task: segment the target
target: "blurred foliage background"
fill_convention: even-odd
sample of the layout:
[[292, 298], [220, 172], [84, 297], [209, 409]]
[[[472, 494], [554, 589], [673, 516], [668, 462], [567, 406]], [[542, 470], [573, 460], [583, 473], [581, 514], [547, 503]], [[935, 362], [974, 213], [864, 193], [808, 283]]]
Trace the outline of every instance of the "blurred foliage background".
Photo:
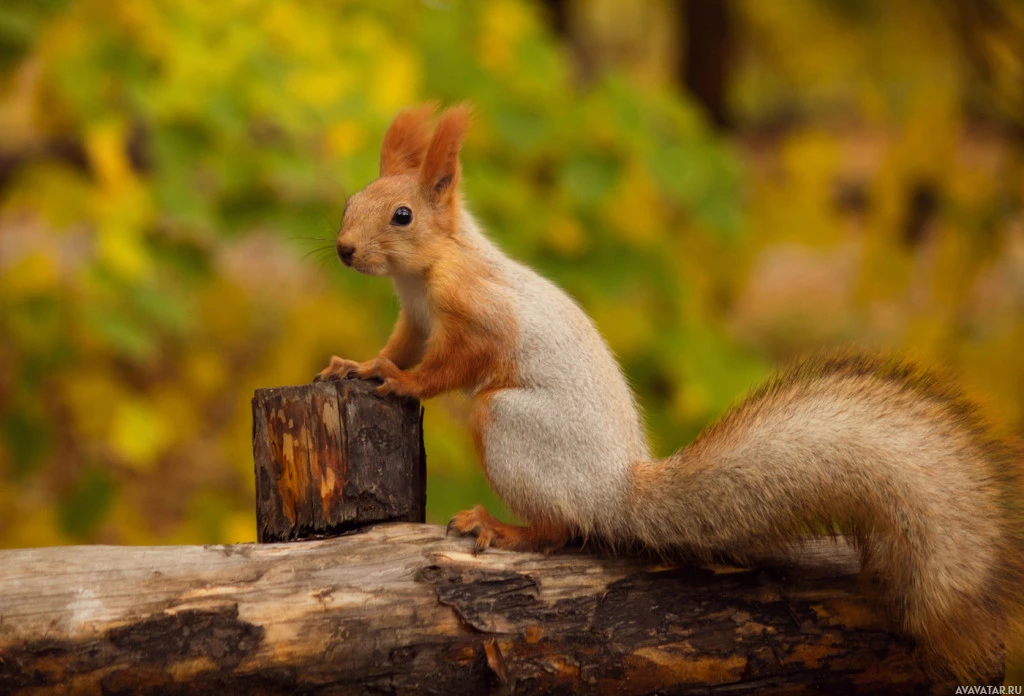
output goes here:
[[[383, 345], [398, 311], [390, 283], [344, 270], [330, 248], [347, 196], [376, 177], [380, 136], [399, 108], [426, 99], [475, 102], [479, 114], [464, 151], [467, 203], [501, 246], [566, 287], [595, 318], [640, 394], [657, 452], [667, 453], [686, 442], [781, 360], [824, 346], [848, 344], [906, 351], [926, 363], [948, 366], [1006, 436], [1024, 430], [1024, 5], [1013, 1], [745, 0], [527, 2], [523, 0], [224, 0], [5, 0], [0, 7], [0, 548], [90, 542], [142, 544], [250, 541], [255, 539], [249, 401], [254, 388], [307, 382], [333, 353], [366, 360]], [[474, 460], [462, 397], [448, 395], [427, 405], [430, 521], [437, 522], [478, 501], [498, 509]]]

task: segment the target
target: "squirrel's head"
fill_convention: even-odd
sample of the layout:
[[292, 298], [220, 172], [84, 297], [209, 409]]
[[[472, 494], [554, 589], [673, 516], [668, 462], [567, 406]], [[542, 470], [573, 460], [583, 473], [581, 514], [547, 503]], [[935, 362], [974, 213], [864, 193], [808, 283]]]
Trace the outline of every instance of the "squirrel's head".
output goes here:
[[460, 204], [458, 187], [460, 174], [459, 153], [469, 122], [469, 107], [461, 105], [445, 110], [431, 134], [433, 105], [426, 105], [399, 113], [389, 127], [383, 140], [379, 178], [348, 199], [336, 245], [338, 254], [343, 263], [367, 275], [388, 276], [419, 274], [430, 268], [436, 255], [443, 247], [438, 241], [456, 234], [459, 223]]

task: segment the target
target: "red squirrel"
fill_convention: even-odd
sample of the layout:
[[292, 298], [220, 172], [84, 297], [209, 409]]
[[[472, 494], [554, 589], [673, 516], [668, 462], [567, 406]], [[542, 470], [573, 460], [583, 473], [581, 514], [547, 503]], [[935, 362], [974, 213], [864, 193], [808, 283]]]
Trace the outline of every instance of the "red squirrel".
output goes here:
[[988, 674], [1000, 667], [1002, 632], [1008, 621], [1020, 617], [1024, 586], [1024, 545], [1018, 498], [1021, 449], [996, 441], [957, 389], [906, 363], [878, 358], [845, 356], [804, 361], [773, 378], [682, 450], [660, 461], [652, 457], [638, 406], [614, 356], [587, 315], [562, 289], [504, 254], [484, 235], [461, 201], [459, 152], [469, 123], [469, 108], [462, 105], [448, 109], [435, 121], [431, 105], [406, 110], [396, 117], [383, 138], [379, 178], [348, 200], [336, 245], [342, 263], [364, 274], [392, 278], [402, 307], [392, 334], [377, 358], [363, 363], [334, 357], [316, 380], [356, 376], [384, 380], [378, 391], [426, 399], [450, 390], [465, 390], [473, 399], [470, 426], [477, 454], [494, 491], [527, 525], [503, 524], [479, 506], [455, 515], [448, 529], [475, 537], [475, 550], [554, 551], [574, 537], [596, 538], [615, 548], [639, 545], [657, 551], [681, 550], [702, 561], [723, 556], [741, 560], [795, 544], [810, 531], [838, 530], [855, 540], [865, 565], [877, 573], [892, 612], [937, 663], [963, 678]]

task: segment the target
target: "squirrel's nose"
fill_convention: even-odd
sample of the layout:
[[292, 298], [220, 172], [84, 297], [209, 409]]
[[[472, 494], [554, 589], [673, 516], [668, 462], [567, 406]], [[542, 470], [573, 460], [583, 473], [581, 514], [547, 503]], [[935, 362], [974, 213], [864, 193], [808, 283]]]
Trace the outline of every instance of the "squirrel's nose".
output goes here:
[[351, 266], [355, 248], [347, 245], [337, 244], [337, 253], [342, 262], [347, 266]]

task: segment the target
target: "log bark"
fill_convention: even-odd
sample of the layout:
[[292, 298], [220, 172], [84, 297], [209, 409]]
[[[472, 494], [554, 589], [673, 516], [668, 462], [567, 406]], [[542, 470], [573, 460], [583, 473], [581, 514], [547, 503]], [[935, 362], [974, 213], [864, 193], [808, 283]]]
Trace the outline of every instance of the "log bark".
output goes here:
[[383, 398], [373, 393], [377, 383], [353, 379], [257, 390], [253, 398], [253, 445], [256, 481], [257, 539], [262, 543], [331, 536], [372, 523], [388, 521], [424, 522], [425, 516], [425, 455], [422, 436], [422, 410], [416, 400], [393, 397]]
[[475, 557], [468, 539], [445, 538], [443, 528], [391, 523], [342, 537], [301, 543], [192, 547], [73, 547], [0, 552], [0, 693], [179, 694], [387, 694], [571, 693], [600, 694], [697, 693], [942, 693], [948, 686], [930, 682], [917, 661], [912, 640], [890, 633], [868, 583], [857, 581], [857, 554], [832, 540], [814, 541], [786, 564], [754, 570], [672, 567], [644, 559], [602, 558], [578, 551], [544, 555], [490, 551]]

